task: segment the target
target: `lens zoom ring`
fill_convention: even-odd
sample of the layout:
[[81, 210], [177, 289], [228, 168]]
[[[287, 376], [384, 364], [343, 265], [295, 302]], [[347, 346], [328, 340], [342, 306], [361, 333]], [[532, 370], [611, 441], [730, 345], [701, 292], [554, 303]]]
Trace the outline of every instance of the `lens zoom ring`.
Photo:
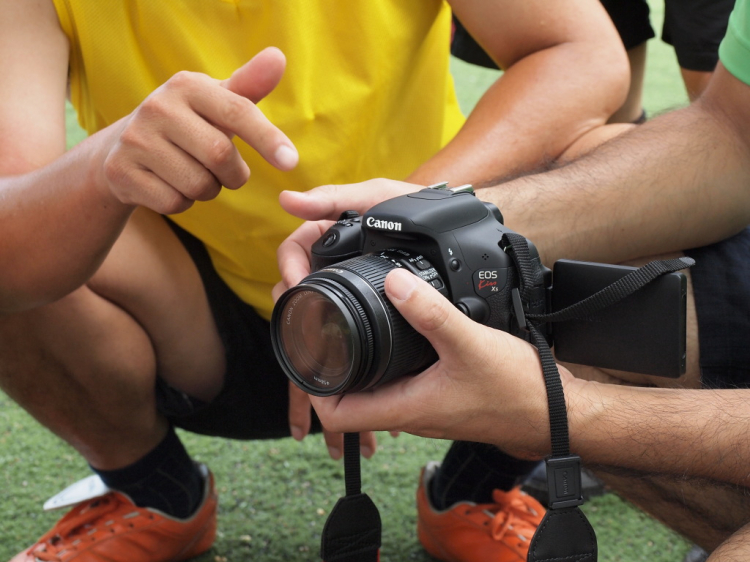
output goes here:
[[402, 375], [413, 371], [423, 365], [427, 354], [431, 352], [432, 347], [422, 335], [415, 331], [395, 308], [385, 295], [384, 284], [387, 274], [398, 267], [388, 259], [375, 255], [363, 255], [340, 263], [336, 266], [356, 273], [368, 281], [381, 297], [391, 322], [393, 342], [389, 365], [379, 383], [385, 382], [394, 376]]

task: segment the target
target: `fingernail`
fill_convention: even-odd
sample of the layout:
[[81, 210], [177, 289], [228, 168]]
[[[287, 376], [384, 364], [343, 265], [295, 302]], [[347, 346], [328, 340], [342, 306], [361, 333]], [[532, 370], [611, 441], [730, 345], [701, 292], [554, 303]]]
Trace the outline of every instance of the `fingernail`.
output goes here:
[[416, 276], [404, 270], [396, 270], [389, 275], [387, 290], [389, 296], [401, 301], [405, 301], [409, 298], [416, 287], [418, 282]]
[[366, 446], [361, 446], [360, 449], [361, 455], [368, 459], [372, 457], [373, 455], [373, 451], [370, 447]]
[[300, 191], [284, 190], [283, 193], [288, 193], [293, 195], [294, 196], [300, 196], [305, 197], [309, 195], [309, 192], [305, 191]]
[[341, 453], [340, 449], [335, 447], [329, 446], [328, 448], [329, 454], [334, 460], [338, 460], [340, 458], [341, 454]]
[[276, 161], [279, 166], [285, 169], [290, 169], [296, 166], [299, 160], [299, 156], [296, 150], [286, 145], [281, 145], [276, 151], [274, 156]]
[[293, 438], [298, 441], [302, 441], [304, 438], [304, 434], [303, 429], [297, 426], [291, 426], [291, 433]]

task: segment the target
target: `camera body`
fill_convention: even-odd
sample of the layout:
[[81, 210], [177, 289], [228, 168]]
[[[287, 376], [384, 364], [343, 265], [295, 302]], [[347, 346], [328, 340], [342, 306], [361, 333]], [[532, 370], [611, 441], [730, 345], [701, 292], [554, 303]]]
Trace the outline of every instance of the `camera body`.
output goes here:
[[[346, 212], [312, 247], [312, 269], [318, 271], [362, 254], [376, 255], [392, 262], [395, 267], [406, 268], [430, 284], [472, 320], [518, 336], [518, 326], [513, 321], [511, 290], [519, 284], [511, 257], [498, 245], [504, 233], [513, 231], [504, 226], [501, 213], [493, 204], [480, 201], [467, 189], [449, 190], [441, 185], [392, 199], [375, 206], [362, 217], [351, 211]], [[535, 300], [537, 308], [525, 312], [545, 313], [549, 304], [546, 291], [551, 286], [551, 271], [542, 265], [535, 247], [528, 241], [533, 262], [539, 273], [537, 287], [540, 298]]]
[[[394, 268], [404, 268], [430, 284], [473, 320], [497, 329], [523, 336], [514, 316], [511, 291], [519, 284], [511, 257], [498, 245], [504, 233], [511, 232], [502, 224], [502, 215], [494, 205], [477, 200], [470, 186], [450, 189], [441, 184], [377, 204], [363, 216], [349, 210], [312, 246], [311, 257], [313, 273], [278, 299], [272, 319], [272, 342], [281, 366], [290, 379], [310, 394], [325, 395], [358, 391], [378, 385], [398, 376], [424, 368], [437, 358], [427, 341], [409, 326], [385, 296], [384, 285], [386, 274]], [[550, 270], [542, 266], [533, 244], [528, 244], [539, 275], [534, 287], [538, 294], [527, 313], [544, 313], [549, 305]]]
[[[526, 276], [525, 301], [520, 302], [518, 270], [503, 244], [504, 235], [513, 231], [504, 226], [501, 213], [494, 205], [476, 199], [470, 186], [448, 189], [444, 183], [379, 203], [362, 216], [348, 210], [311, 246], [312, 273], [277, 299], [271, 322], [271, 339], [276, 356], [289, 379], [310, 394], [322, 396], [360, 391], [425, 368], [437, 359], [433, 347], [401, 317], [385, 295], [384, 284], [388, 272], [400, 267], [425, 280], [471, 319], [482, 324], [527, 339], [523, 316], [551, 313], [587, 297], [635, 268], [561, 260], [553, 272], [543, 266], [533, 242], [527, 240], [532, 272]], [[685, 365], [685, 340], [686, 278], [681, 273], [671, 273], [595, 317], [558, 323], [553, 333], [550, 323], [543, 327], [549, 344], [556, 342], [556, 354], [559, 360], [665, 376], [679, 376]], [[564, 290], [552, 290], [553, 278]]]

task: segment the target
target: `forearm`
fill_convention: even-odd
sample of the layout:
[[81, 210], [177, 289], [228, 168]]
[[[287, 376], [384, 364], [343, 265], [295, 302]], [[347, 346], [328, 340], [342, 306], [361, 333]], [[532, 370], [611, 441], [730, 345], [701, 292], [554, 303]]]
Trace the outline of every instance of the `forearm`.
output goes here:
[[483, 96], [456, 137], [442, 150], [412, 174], [408, 181], [425, 184], [448, 180], [453, 185], [464, 183], [480, 185], [507, 175], [536, 168], [547, 161], [555, 159], [583, 134], [604, 123], [622, 101], [626, 87], [625, 76], [618, 52], [606, 53], [592, 63], [589, 43], [580, 42], [556, 45], [525, 57], [509, 68], [504, 74]]
[[750, 441], [746, 438], [750, 421], [750, 390], [696, 390], [647, 388], [602, 384], [572, 379], [565, 384], [572, 449], [587, 465], [609, 467], [637, 472], [699, 478], [750, 487]]
[[746, 139], [731, 125], [700, 103], [665, 115], [607, 143], [574, 163], [544, 174], [529, 176], [479, 191], [478, 196], [496, 204], [503, 213], [507, 225], [532, 240], [540, 250], [547, 264], [561, 258], [614, 262], [700, 246], [720, 240], [737, 232], [750, 222], [750, 149]]
[[29, 172], [0, 178], [0, 261], [3, 265], [3, 272], [0, 276], [0, 314], [14, 312], [56, 300], [86, 282], [102, 262], [133, 210], [132, 206], [123, 205], [106, 190], [97, 163], [100, 159], [97, 153], [99, 139], [92, 137], [51, 164]]

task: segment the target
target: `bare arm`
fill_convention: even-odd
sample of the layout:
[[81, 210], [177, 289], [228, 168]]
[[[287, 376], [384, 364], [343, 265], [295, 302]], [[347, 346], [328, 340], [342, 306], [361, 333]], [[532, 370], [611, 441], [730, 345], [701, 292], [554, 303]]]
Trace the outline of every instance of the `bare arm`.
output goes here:
[[[64, 108], [68, 65], [68, 41], [60, 27], [52, 4], [48, 0], [20, 1], [5, 0], [2, 5], [3, 16], [0, 20], [0, 56], [3, 78], [0, 84], [0, 192], [0, 261], [3, 265], [0, 283], [0, 310], [14, 309], [35, 301], [34, 294], [54, 278], [53, 271], [70, 268], [78, 251], [101, 255], [102, 248], [89, 245], [93, 238], [85, 233], [104, 229], [112, 240], [130, 212], [124, 209], [115, 210], [103, 193], [92, 193], [90, 175], [83, 149], [63, 161], [57, 162], [65, 150]], [[108, 237], [103, 231], [98, 239]], [[105, 212], [93, 212], [98, 207]]]
[[[504, 332], [472, 322], [430, 286], [404, 270], [389, 273], [385, 285], [388, 298], [417, 331], [425, 335], [440, 356], [438, 362], [415, 377], [407, 376], [369, 391], [334, 397], [311, 399], [323, 423], [333, 431], [384, 430], [401, 430], [427, 437], [488, 442], [520, 458], [541, 458], [550, 453], [549, 415], [542, 373], [537, 352], [531, 345]], [[560, 367], [567, 403], [572, 452], [579, 454], [587, 465], [602, 465], [649, 473], [694, 477], [749, 486], [750, 443], [746, 436], [750, 422], [750, 390], [698, 390], [642, 388], [584, 382]]]
[[750, 443], [747, 435], [750, 424], [750, 390], [697, 390], [645, 388], [594, 383], [571, 378], [565, 384], [571, 434], [571, 446], [587, 463], [635, 470], [639, 472], [694, 477], [750, 487], [750, 473], [747, 467], [750, 460]]
[[250, 171], [231, 140], [235, 134], [256, 149], [265, 159], [282, 170], [296, 165], [297, 153], [289, 139], [267, 120], [254, 103], [273, 90], [283, 74], [285, 60], [279, 50], [266, 49], [223, 82], [201, 74], [179, 73], [150, 95], [133, 113], [97, 133], [65, 155], [64, 107], [68, 45], [51, 4], [47, 1], [5, 0], [0, 25], [0, 60], [4, 61], [0, 118], [0, 212], [0, 312], [13, 312], [56, 300], [86, 282], [102, 262], [135, 207], [141, 205], [165, 214], [184, 211], [195, 202], [214, 198], [223, 187], [240, 188], [247, 180]]
[[564, 2], [481, 0], [451, 0], [452, 7], [465, 26], [506, 73], [486, 92], [455, 139], [410, 177], [411, 182], [426, 184], [447, 180], [454, 184], [469, 183], [480, 184], [516, 171], [534, 168], [545, 160], [554, 159], [584, 134], [605, 122], [624, 100], [628, 81], [627, 58], [615, 29], [599, 1], [579, 0]]
[[499, 205], [509, 226], [535, 242], [549, 263], [561, 257], [613, 262], [700, 246], [728, 237], [750, 223], [750, 87], [738, 80], [720, 64], [709, 87], [702, 98], [687, 108], [661, 116], [606, 144], [578, 161], [548, 173], [526, 177], [479, 191], [478, 196]]

